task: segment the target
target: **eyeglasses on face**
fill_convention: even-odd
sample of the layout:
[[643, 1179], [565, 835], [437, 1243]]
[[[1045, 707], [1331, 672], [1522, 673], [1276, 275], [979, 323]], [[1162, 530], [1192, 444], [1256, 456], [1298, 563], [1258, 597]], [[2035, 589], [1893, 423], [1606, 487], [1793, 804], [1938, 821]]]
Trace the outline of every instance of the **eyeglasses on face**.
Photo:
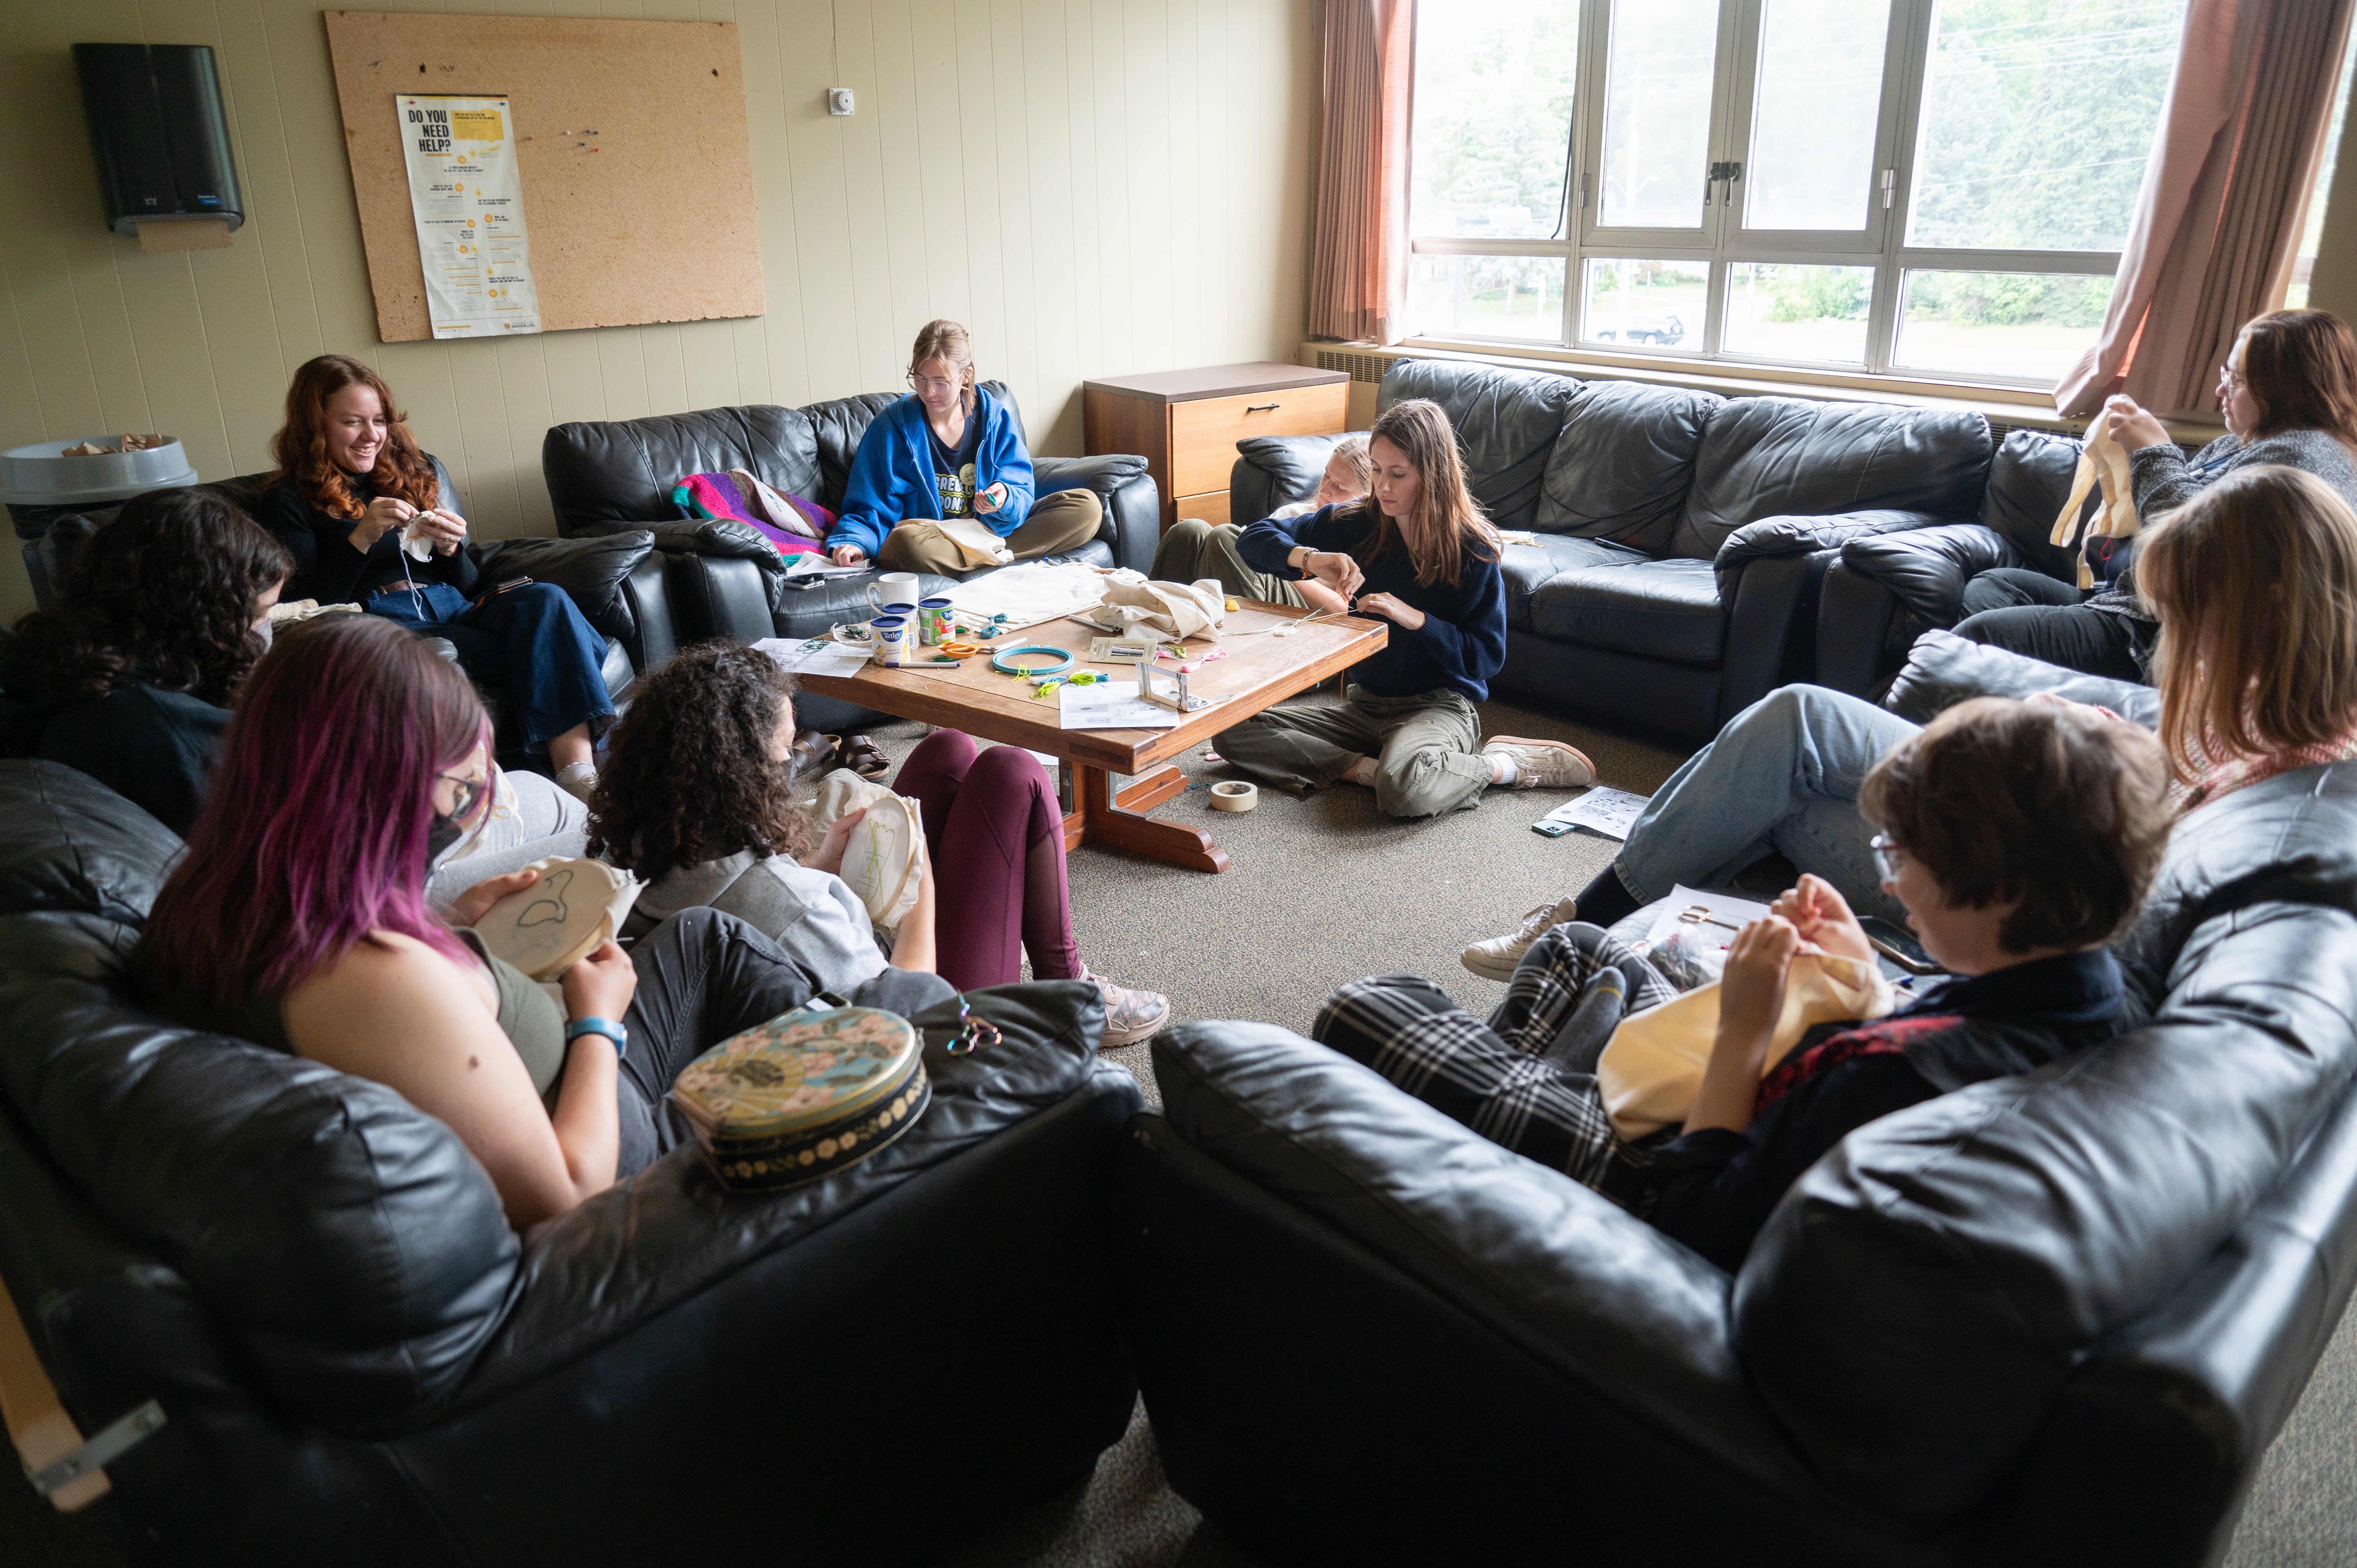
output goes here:
[[1896, 882], [1900, 875], [1906, 852], [1894, 840], [1878, 833], [1870, 840], [1870, 847], [1879, 879], [1886, 883]]
[[930, 391], [948, 391], [962, 388], [963, 379], [949, 379], [923, 377], [911, 373], [907, 378], [909, 384], [920, 393]]
[[445, 773], [437, 776], [440, 780], [453, 783], [457, 787], [452, 809], [447, 814], [456, 821], [466, 822], [472, 818], [486, 798], [490, 786], [489, 776], [471, 777]]

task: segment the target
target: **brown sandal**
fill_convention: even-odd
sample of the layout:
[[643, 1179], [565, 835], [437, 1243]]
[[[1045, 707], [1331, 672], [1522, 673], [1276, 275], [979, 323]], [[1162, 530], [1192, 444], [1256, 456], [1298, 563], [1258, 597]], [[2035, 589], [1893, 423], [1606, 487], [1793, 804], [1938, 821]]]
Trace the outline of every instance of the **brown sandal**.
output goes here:
[[840, 737], [823, 734], [814, 730], [803, 730], [798, 733], [791, 749], [796, 775], [803, 777], [813, 777], [823, 773], [832, 767], [838, 751]]
[[890, 763], [885, 753], [872, 739], [864, 736], [839, 736], [834, 760], [835, 766], [847, 768], [863, 779], [871, 781], [881, 781], [890, 770]]

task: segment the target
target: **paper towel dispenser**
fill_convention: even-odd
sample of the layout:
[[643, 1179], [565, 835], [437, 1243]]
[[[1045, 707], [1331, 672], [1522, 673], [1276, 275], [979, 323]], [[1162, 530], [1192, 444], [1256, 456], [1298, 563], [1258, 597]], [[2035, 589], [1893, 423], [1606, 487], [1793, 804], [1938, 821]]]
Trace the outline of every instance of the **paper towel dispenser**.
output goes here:
[[243, 213], [213, 53], [207, 46], [77, 43], [72, 46], [110, 229], [121, 235], [148, 237], [167, 226], [198, 225], [221, 236], [242, 226]]

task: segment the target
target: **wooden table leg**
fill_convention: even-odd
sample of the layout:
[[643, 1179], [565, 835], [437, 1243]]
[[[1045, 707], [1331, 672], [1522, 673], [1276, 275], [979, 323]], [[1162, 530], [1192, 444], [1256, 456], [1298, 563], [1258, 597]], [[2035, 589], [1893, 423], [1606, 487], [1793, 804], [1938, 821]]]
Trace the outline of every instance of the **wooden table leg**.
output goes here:
[[1219, 874], [1230, 868], [1230, 859], [1205, 832], [1139, 814], [1176, 796], [1186, 789], [1186, 778], [1175, 766], [1141, 778], [1115, 796], [1106, 769], [1075, 764], [1075, 813], [1065, 818], [1065, 840], [1068, 852], [1082, 842], [1098, 843], [1192, 869]]

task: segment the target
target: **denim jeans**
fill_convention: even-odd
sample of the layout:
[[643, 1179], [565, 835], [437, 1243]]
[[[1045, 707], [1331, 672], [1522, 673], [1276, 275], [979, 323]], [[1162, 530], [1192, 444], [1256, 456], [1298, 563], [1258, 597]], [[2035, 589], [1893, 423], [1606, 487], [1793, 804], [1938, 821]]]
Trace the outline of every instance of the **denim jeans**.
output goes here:
[[366, 608], [422, 634], [445, 638], [457, 650], [460, 666], [474, 682], [500, 694], [518, 712], [527, 742], [536, 746], [590, 720], [612, 715], [614, 709], [601, 672], [605, 646], [568, 596], [554, 585], [536, 583], [489, 596], [472, 606], [457, 589], [440, 583], [398, 588], [374, 596]]
[[1654, 796], [1637, 820], [1614, 866], [1615, 873], [1641, 905], [1667, 896], [1677, 883], [1698, 887], [1725, 886], [1748, 865], [1773, 851], [1833, 884], [1857, 912], [1904, 923], [1904, 908], [1882, 891], [1869, 845], [1873, 831], [1856, 810], [1857, 793], [1867, 773], [1884, 753], [1920, 727], [1856, 697], [1807, 684], [1779, 688], [1736, 716], [1711, 744], [1692, 757]]

